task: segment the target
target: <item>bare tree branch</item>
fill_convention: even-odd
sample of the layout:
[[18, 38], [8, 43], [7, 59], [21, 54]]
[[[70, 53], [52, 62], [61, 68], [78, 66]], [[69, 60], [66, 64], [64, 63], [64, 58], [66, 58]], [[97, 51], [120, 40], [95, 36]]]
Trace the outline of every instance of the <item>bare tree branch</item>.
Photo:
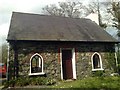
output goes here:
[[50, 5], [49, 7], [48, 5], [42, 9], [44, 10], [43, 11], [47, 13], [45, 14], [55, 15], [59, 16], [72, 17], [81, 17], [82, 13], [82, 10], [84, 10], [84, 5], [83, 7], [82, 3], [78, 2], [59, 2], [58, 4], [60, 5], [58, 7], [54, 5]]

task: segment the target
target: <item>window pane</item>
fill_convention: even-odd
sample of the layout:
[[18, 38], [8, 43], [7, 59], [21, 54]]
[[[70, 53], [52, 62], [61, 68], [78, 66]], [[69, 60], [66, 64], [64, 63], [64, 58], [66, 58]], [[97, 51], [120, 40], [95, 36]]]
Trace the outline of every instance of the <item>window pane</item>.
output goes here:
[[35, 73], [42, 72], [42, 62], [41, 64], [42, 61], [40, 57], [41, 56], [36, 55], [32, 58], [31, 63], [31, 73]]
[[93, 65], [94, 69], [97, 69], [101, 67], [100, 64], [100, 60], [99, 55], [95, 54], [93, 57]]

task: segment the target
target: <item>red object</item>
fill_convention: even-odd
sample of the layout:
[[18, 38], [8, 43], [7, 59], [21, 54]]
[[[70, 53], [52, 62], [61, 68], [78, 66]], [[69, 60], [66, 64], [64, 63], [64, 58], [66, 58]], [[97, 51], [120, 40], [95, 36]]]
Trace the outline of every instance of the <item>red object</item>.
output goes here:
[[72, 63], [72, 50], [62, 50], [62, 61], [63, 75], [63, 79], [66, 79], [64, 80], [68, 79], [72, 79], [73, 77]]
[[5, 76], [6, 76], [7, 69], [6, 64], [2, 63], [0, 63], [0, 75]]

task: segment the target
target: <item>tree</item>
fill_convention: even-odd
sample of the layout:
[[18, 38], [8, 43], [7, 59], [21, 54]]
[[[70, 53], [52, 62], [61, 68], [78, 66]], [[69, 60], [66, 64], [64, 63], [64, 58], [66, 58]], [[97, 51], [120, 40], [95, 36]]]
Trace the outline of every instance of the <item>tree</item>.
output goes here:
[[[108, 13], [110, 13], [113, 17], [112, 21], [113, 19], [113, 27], [116, 27], [118, 29], [118, 33], [117, 34], [119, 38], [120, 36], [120, 1], [118, 2], [112, 2], [111, 6], [112, 7], [108, 9]], [[118, 44], [118, 49], [117, 53], [118, 59], [117, 57], [118, 61], [118, 72], [120, 75], [120, 51], [119, 47], [120, 49], [120, 44]]]
[[112, 21], [113, 19], [113, 27], [116, 27], [118, 30], [118, 34], [117, 34], [120, 38], [120, 1], [118, 2], [112, 2], [111, 6], [108, 10], [108, 14], [109, 12], [113, 17]]
[[96, 13], [97, 11], [98, 16], [98, 20], [99, 26], [103, 27], [104, 28], [108, 27], [107, 26], [107, 24], [102, 22], [104, 21], [102, 14], [101, 13], [101, 12], [105, 12], [106, 14], [105, 9], [101, 8], [102, 7], [107, 7], [109, 4], [109, 2], [99, 2], [99, 0], [96, 1], [93, 1], [88, 4], [86, 8], [86, 13], [88, 14], [92, 13]]
[[1, 57], [2, 55], [2, 61], [3, 63], [7, 63], [7, 54], [8, 48], [7, 50], [8, 45], [5, 43], [3, 44], [2, 45], [2, 49], [1, 53], [2, 51]]
[[83, 13], [84, 14], [83, 10], [84, 12], [84, 5], [83, 7], [82, 3], [78, 2], [60, 2], [59, 1], [58, 6], [54, 5], [55, 4], [45, 6], [43, 9], [44, 13], [51, 15], [61, 16], [66, 17], [73, 17], [77, 18], [82, 17]]
[[109, 17], [105, 18], [107, 17], [102, 14], [105, 13], [103, 14], [107, 13], [107, 6], [108, 8], [111, 4], [112, 3], [108, 1], [110, 0], [106, 0], [106, 2], [99, 2], [99, 0], [95, 1], [97, 0], [94, 1], [92, 0], [92, 2], [90, 1], [91, 2], [87, 5], [86, 6], [79, 2], [59, 2], [57, 7], [55, 4], [45, 6], [43, 9], [43, 12], [46, 14], [59, 16], [68, 17], [72, 17], [79, 18], [84, 17], [92, 13], [96, 13], [97, 11], [98, 15], [98, 18], [99, 26], [103, 27], [101, 28], [106, 28], [109, 21]]

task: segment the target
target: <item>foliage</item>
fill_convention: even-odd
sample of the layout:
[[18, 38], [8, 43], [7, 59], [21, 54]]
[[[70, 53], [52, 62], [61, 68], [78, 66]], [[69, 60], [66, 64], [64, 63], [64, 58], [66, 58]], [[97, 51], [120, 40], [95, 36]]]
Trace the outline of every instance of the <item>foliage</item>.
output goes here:
[[84, 78], [80, 80], [70, 81], [59, 81], [59, 83], [55, 84], [57, 82], [53, 80], [54, 79], [43, 77], [35, 77], [29, 78], [31, 77], [25, 77], [23, 78], [21, 77], [17, 79], [8, 81], [3, 85], [6, 87], [10, 87], [8, 86], [12, 87], [19, 86], [23, 87], [21, 86], [32, 85], [50, 85], [47, 87], [52, 88], [87, 88], [85, 89], [90, 88], [105, 89], [105, 88], [108, 89], [116, 88], [120, 88], [120, 84], [119, 81], [120, 83], [120, 78], [119, 76], [115, 77], [116, 76], [112, 77], [108, 76], [110, 77], [92, 77]]
[[2, 62], [5, 63], [7, 62], [7, 50], [8, 52], [7, 47], [8, 47], [6, 43], [5, 43], [3, 44], [2, 45], [2, 50], [0, 54], [2, 55]]
[[[107, 18], [102, 16], [104, 15], [100, 12], [104, 12], [105, 15], [106, 11], [105, 8], [109, 6], [109, 2], [102, 2], [94, 0], [90, 0], [92, 1], [86, 6], [86, 14], [89, 15], [91, 13], [96, 13], [97, 11], [98, 15], [98, 23], [100, 27], [105, 28], [107, 27], [107, 23], [102, 23], [106, 20], [103, 19]], [[104, 10], [103, 8], [104, 6]]]
[[59, 81], [59, 83], [55, 84], [55, 80], [54, 82], [53, 79], [43, 77], [39, 77], [29, 78], [30, 77], [24, 78], [19, 78], [14, 80], [8, 81], [4, 84], [6, 87], [11, 86], [11, 87], [18, 86], [35, 85], [53, 85], [48, 87], [51, 88], [87, 88], [85, 89], [90, 88], [105, 89], [120, 88], [120, 82], [119, 84], [120, 80], [120, 79], [119, 75], [118, 77], [113, 76], [115, 77], [92, 77], [84, 78], [80, 80], [70, 81]]
[[113, 17], [113, 19], [111, 20], [115, 21], [113, 23], [113, 27], [116, 27], [118, 30], [118, 34], [117, 34], [120, 38], [120, 1], [118, 2], [112, 2], [111, 6], [108, 10], [108, 14], [109, 12]]
[[97, 76], [101, 77], [102, 75], [103, 77], [104, 71], [103, 70], [99, 71], [95, 71], [91, 72], [94, 74], [92, 75], [96, 77]]
[[110, 52], [106, 54], [106, 58], [107, 58], [109, 65], [108, 63], [108, 67], [112, 70], [113, 68], [114, 72], [117, 72], [117, 69], [115, 57], [114, 54], [115, 56], [114, 52]]
[[100, 89], [98, 90], [103, 89], [108, 89], [112, 88], [110, 89], [115, 88], [113, 89], [118, 88], [120, 88], [120, 82], [119, 84], [120, 80], [120, 77], [87, 77], [89, 78], [85, 78], [81, 80], [69, 81], [70, 82], [66, 81], [62, 81], [58, 84], [51, 87], [54, 88], [80, 88], [87, 89], [89, 88], [94, 89], [92, 88], [96, 89]]
[[118, 70], [119, 75], [120, 73], [120, 49], [119, 51], [120, 47], [119, 49], [120, 45], [119, 43], [118, 45], [118, 50], [116, 54], [117, 54], [117, 58]]
[[56, 83], [56, 81], [54, 79], [45, 77], [19, 77], [19, 78], [8, 81], [7, 80], [4, 84], [5, 87], [9, 87], [20, 86], [35, 85], [52, 85]]

